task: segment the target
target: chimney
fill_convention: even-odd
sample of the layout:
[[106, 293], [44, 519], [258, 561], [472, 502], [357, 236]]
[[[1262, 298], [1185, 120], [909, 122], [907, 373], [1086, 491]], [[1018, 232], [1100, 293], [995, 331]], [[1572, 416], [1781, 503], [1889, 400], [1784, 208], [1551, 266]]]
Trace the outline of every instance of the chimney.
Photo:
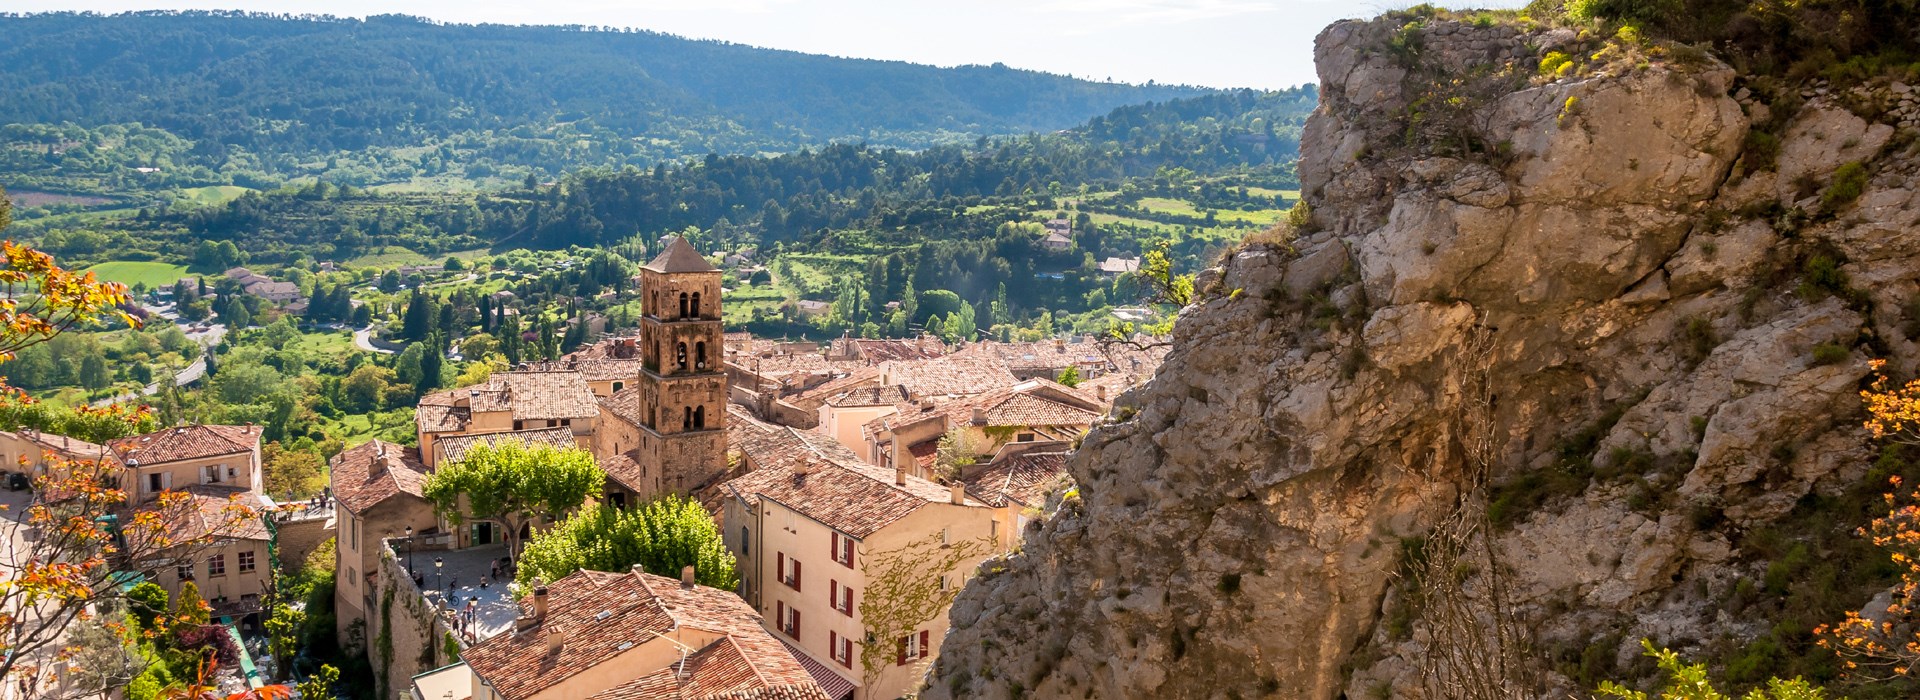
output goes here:
[[533, 616], [535, 621], [543, 621], [548, 609], [548, 587], [541, 585], [534, 588], [533, 599]]
[[562, 651], [564, 644], [564, 637], [561, 631], [557, 626], [547, 628], [544, 632], [547, 644], [547, 650], [549, 655], [557, 655]]
[[631, 571], [636, 577], [644, 573], [644, 568], [642, 564], [636, 563], [631, 566]]
[[906, 470], [904, 466], [897, 466], [895, 472], [895, 485], [899, 486], [903, 486], [907, 484], [906, 475]]
[[987, 425], [987, 420], [986, 409], [979, 407], [974, 407], [971, 413], [971, 423], [976, 426], [981, 425]]
[[1103, 403], [1107, 400], [1107, 387], [1103, 383], [1095, 387], [1096, 398]]
[[954, 505], [964, 505], [965, 501], [965, 495], [964, 486], [956, 483], [950, 486], [950, 503]]
[[681, 575], [681, 584], [682, 588], [689, 589], [693, 588], [695, 584], [695, 567], [691, 565], [687, 565], [682, 568]]

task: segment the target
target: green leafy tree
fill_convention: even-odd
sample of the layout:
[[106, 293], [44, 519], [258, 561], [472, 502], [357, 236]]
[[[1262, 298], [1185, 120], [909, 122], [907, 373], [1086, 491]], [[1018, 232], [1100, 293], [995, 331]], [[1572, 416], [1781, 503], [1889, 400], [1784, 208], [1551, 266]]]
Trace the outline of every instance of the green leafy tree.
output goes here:
[[[292, 662], [299, 649], [300, 634], [306, 622], [307, 615], [305, 611], [293, 607], [284, 603], [273, 605], [271, 613], [262, 626], [268, 634], [269, 649], [276, 662], [274, 676], [276, 680], [285, 681], [292, 671]], [[329, 697], [324, 695], [311, 697]]]
[[519, 530], [537, 518], [555, 521], [580, 507], [587, 497], [603, 488], [605, 477], [589, 452], [575, 447], [560, 448], [545, 444], [531, 445], [509, 440], [495, 445], [476, 445], [458, 461], [440, 466], [427, 480], [423, 493], [439, 514], [458, 526], [470, 518], [502, 524], [510, 553], [519, 551]]
[[89, 353], [82, 358], [79, 369], [78, 376], [81, 385], [90, 390], [99, 390], [108, 386], [112, 382], [108, 371], [105, 358], [96, 353]]
[[401, 338], [410, 341], [418, 341], [426, 338], [432, 327], [434, 318], [431, 300], [423, 293], [416, 289], [410, 296], [403, 316]]
[[[1664, 700], [1728, 700], [1732, 697], [1714, 688], [1708, 677], [1705, 664], [1687, 664], [1672, 650], [1655, 647], [1650, 640], [1641, 640], [1647, 656], [1655, 659], [1660, 669], [1670, 677], [1658, 697]], [[1756, 688], [1739, 697], [1743, 700], [1826, 700], [1825, 691], [1800, 678], [1786, 680], [1772, 677], [1763, 688]], [[1651, 696], [1644, 692], [1631, 690], [1615, 682], [1605, 681], [1598, 688], [1599, 696], [1629, 700], [1648, 700]]]
[[1081, 381], [1077, 367], [1069, 366], [1061, 371], [1058, 376], [1056, 381], [1060, 384], [1069, 387], [1075, 387], [1079, 385]]
[[296, 684], [299, 696], [304, 699], [316, 700], [334, 697], [332, 690], [340, 678], [340, 670], [330, 665], [323, 664], [316, 672], [307, 679]]
[[133, 587], [127, 594], [129, 611], [142, 630], [154, 630], [156, 621], [168, 612], [170, 600], [168, 592], [157, 584], [150, 581], [145, 581]]
[[536, 535], [522, 554], [517, 581], [526, 585], [536, 578], [550, 582], [578, 570], [623, 571], [638, 563], [648, 572], [677, 577], [683, 566], [694, 566], [697, 583], [729, 591], [738, 585], [735, 559], [725, 547], [716, 524], [699, 502], [671, 494], [637, 508], [621, 509], [597, 504], [581, 511], [550, 530]]

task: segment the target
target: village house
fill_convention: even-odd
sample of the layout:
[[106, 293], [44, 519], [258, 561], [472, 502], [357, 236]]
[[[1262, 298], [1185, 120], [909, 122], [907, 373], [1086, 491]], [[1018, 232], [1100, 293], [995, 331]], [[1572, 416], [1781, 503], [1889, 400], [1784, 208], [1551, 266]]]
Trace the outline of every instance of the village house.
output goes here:
[[332, 495], [337, 504], [336, 583], [337, 628], [343, 636], [354, 621], [365, 621], [375, 599], [372, 581], [383, 539], [412, 537], [412, 543], [444, 534], [441, 522], [422, 493], [429, 471], [420, 460], [416, 449], [375, 440], [336, 454], [329, 462]]
[[831, 311], [831, 303], [825, 301], [811, 300], [798, 300], [796, 304], [796, 310], [803, 318], [814, 318], [823, 316]]
[[70, 461], [97, 461], [109, 458], [111, 453], [105, 446], [61, 435], [47, 433], [31, 428], [23, 428], [18, 431], [0, 431], [0, 471], [20, 472], [32, 477], [45, 475], [49, 456]]
[[444, 457], [438, 443], [452, 437], [561, 427], [569, 429], [579, 447], [589, 448], [600, 410], [586, 375], [576, 370], [495, 372], [484, 384], [434, 393], [422, 397], [416, 409], [416, 426], [421, 459], [430, 470]]
[[271, 282], [274, 280], [266, 276], [252, 271], [244, 267], [234, 267], [223, 272], [223, 276], [240, 284], [243, 288], [251, 284]]
[[246, 293], [276, 304], [284, 304], [301, 299], [299, 286], [292, 282], [287, 282], [266, 280], [249, 282], [243, 285], [242, 290]]
[[[202, 595], [220, 614], [237, 616], [259, 611], [261, 597], [270, 583], [269, 560], [271, 536], [260, 515], [236, 518], [241, 512], [266, 513], [272, 506], [261, 494], [262, 477], [260, 451], [260, 426], [190, 425], [110, 441], [106, 446], [109, 456], [124, 467], [121, 486], [134, 510], [159, 510], [170, 541], [187, 543], [212, 536], [207, 544], [164, 548], [160, 556], [133, 563], [150, 579], [176, 595], [185, 581], [194, 580]], [[186, 493], [186, 503], [169, 509], [157, 500], [165, 490]]]
[[[871, 640], [862, 617], [870, 593], [863, 563], [874, 557], [890, 557], [916, 543], [978, 539], [1004, 540], [993, 507], [966, 496], [963, 486], [946, 487], [902, 471], [885, 469], [856, 460], [806, 453], [782, 465], [759, 469], [727, 482], [722, 535], [740, 563], [742, 596], [772, 622], [774, 633], [841, 678], [829, 688], [852, 688], [847, 694], [835, 693], [834, 698], [891, 699], [912, 691], [936, 653], [948, 626], [944, 609], [897, 638]], [[977, 560], [962, 562], [951, 571], [926, 571], [926, 584], [943, 589], [960, 586], [986, 554]], [[885, 663], [871, 676], [861, 658], [866, 644], [884, 644]]]
[[1073, 244], [1072, 238], [1058, 231], [1051, 231], [1041, 238], [1040, 243], [1044, 249], [1055, 252], [1068, 250]]
[[1138, 257], [1130, 258], [1124, 258], [1111, 256], [1104, 259], [1099, 265], [1099, 269], [1102, 274], [1110, 278], [1138, 272], [1142, 260]]
[[1072, 442], [1055, 440], [1006, 444], [990, 458], [962, 468], [959, 479], [969, 495], [996, 509], [1002, 547], [1010, 548], [1016, 543], [1027, 526], [1045, 506], [1046, 493], [1065, 482], [1066, 460], [1072, 449]]
[[1098, 401], [1046, 379], [1030, 379], [1010, 387], [944, 403], [929, 403], [870, 421], [863, 429], [864, 449], [855, 448], [884, 469], [897, 467], [929, 479], [937, 474], [935, 461], [940, 439], [953, 432], [957, 448], [974, 457], [989, 456], [1006, 444], [1055, 440], [1073, 440], [1082, 434], [1104, 415], [1105, 409]]
[[694, 584], [690, 566], [678, 580], [646, 573], [637, 568], [624, 574], [583, 570], [532, 590], [525, 605], [528, 611], [507, 631], [479, 642], [461, 652], [461, 663], [414, 677], [412, 694], [421, 700], [830, 700], [790, 648], [764, 629], [760, 616], [735, 594]]

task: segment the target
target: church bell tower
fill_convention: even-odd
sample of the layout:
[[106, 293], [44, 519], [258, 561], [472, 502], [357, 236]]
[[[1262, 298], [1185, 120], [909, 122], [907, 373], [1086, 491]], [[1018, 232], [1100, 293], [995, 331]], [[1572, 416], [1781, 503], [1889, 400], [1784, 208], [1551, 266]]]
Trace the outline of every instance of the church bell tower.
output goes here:
[[727, 378], [722, 365], [721, 272], [702, 257], [683, 237], [668, 238], [664, 251], [641, 269], [642, 316], [640, 330], [640, 352], [644, 363], [639, 379], [639, 415], [643, 423], [637, 455], [649, 472], [661, 475], [661, 488], [681, 495], [722, 475], [726, 469], [725, 408], [728, 396]]

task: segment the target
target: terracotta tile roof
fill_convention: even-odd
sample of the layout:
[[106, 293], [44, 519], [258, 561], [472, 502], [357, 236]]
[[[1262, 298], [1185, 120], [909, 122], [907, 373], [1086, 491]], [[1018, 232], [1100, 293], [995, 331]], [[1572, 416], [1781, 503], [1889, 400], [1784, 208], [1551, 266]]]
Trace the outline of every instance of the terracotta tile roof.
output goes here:
[[943, 344], [921, 340], [887, 339], [883, 340], [869, 339], [857, 339], [852, 341], [861, 359], [869, 363], [876, 363], [897, 360], [913, 360], [938, 358], [946, 355], [946, 350]]
[[1098, 265], [1101, 272], [1115, 274], [1122, 274], [1138, 272], [1141, 262], [1141, 258], [1125, 258], [1109, 256]]
[[976, 408], [980, 411], [986, 426], [997, 427], [1061, 426], [1090, 424], [1099, 419], [1106, 409], [1099, 401], [1050, 380], [1030, 379], [1013, 386], [937, 404], [930, 408], [916, 407], [870, 421], [863, 429], [872, 437], [886, 431], [928, 420], [943, 419], [949, 427], [973, 423]]
[[[757, 506], [762, 498], [771, 499], [808, 517], [854, 537], [865, 537], [931, 503], [950, 501], [949, 488], [916, 476], [906, 475], [906, 485], [896, 485], [894, 471], [855, 460], [820, 459], [795, 460], [806, 469], [804, 474], [793, 468], [763, 468], [727, 482], [723, 487], [752, 507]], [[983, 505], [977, 501], [969, 501], [968, 505]]]
[[638, 449], [614, 455], [599, 461], [599, 466], [609, 479], [623, 487], [639, 493], [647, 493], [652, 490], [642, 475], [642, 468], [635, 458]]
[[783, 398], [783, 402], [805, 411], [814, 412], [828, 399], [844, 392], [866, 386], [876, 385], [879, 381], [880, 373], [878, 369], [869, 367], [860, 367], [852, 370], [846, 375], [817, 386]]
[[333, 496], [350, 512], [361, 514], [390, 498], [404, 494], [421, 499], [428, 470], [421, 462], [417, 449], [375, 440], [339, 453], [330, 462], [330, 480]]
[[423, 432], [457, 432], [466, 428], [473, 413], [511, 412], [513, 420], [554, 420], [598, 417], [598, 402], [587, 383], [587, 375], [579, 370], [553, 370], [500, 372], [492, 375], [486, 383], [465, 388], [433, 393], [423, 397], [416, 408], [416, 423]]
[[106, 446], [67, 436], [39, 431], [34, 429], [23, 429], [17, 432], [0, 431], [0, 433], [9, 434], [39, 446], [44, 451], [53, 452], [65, 458], [79, 460], [97, 460], [109, 454], [109, 450]]
[[612, 381], [637, 379], [644, 363], [640, 358], [593, 358], [591, 359], [578, 359], [569, 363], [570, 368], [581, 372], [586, 381]]
[[[521, 700], [545, 691], [587, 669], [615, 660], [627, 651], [685, 627], [724, 636], [689, 656], [684, 670], [675, 663], [656, 668], [634, 667], [628, 679], [605, 688], [574, 688], [588, 698], [619, 699], [796, 698], [826, 700], [804, 668], [762, 627], [760, 615], [734, 594], [702, 586], [682, 587], [678, 580], [642, 573], [620, 574], [582, 570], [549, 584], [548, 618], [528, 630], [500, 634], [476, 644], [461, 655], [472, 670], [508, 700]], [[566, 641], [558, 655], [549, 654], [544, 631], [557, 630]]]
[[626, 387], [609, 397], [599, 399], [599, 404], [604, 408], [603, 413], [613, 415], [637, 427], [643, 424], [639, 408], [640, 387], [636, 385]]
[[719, 271], [693, 248], [683, 237], [675, 236], [666, 239], [665, 250], [644, 266], [648, 270], [665, 273], [716, 272]]
[[568, 426], [540, 429], [454, 436], [439, 439], [434, 444], [439, 453], [439, 460], [454, 462], [460, 461], [473, 446], [480, 444], [494, 446], [506, 441], [516, 441], [527, 445], [546, 444], [562, 448], [579, 446], [571, 430]]
[[1138, 374], [1131, 372], [1110, 372], [1093, 379], [1084, 380], [1073, 388], [1082, 394], [1097, 398], [1101, 396], [1101, 389], [1105, 391], [1102, 403], [1109, 406], [1119, 395], [1151, 378], [1151, 374]]
[[[266, 540], [270, 538], [262, 517], [269, 507], [258, 494], [246, 489], [209, 485], [193, 485], [177, 491], [187, 494], [190, 499], [177, 506], [162, 508], [157, 500], [142, 504], [135, 512], [156, 512], [167, 525], [166, 535], [172, 543], [189, 543], [204, 537], [217, 536], [222, 539]], [[131, 551], [149, 549], [149, 544], [141, 541], [147, 531], [137, 528], [131, 528], [126, 531]], [[240, 510], [245, 509], [256, 515], [248, 516]]]
[[751, 355], [737, 355], [726, 360], [728, 364], [732, 365], [739, 371], [752, 374], [757, 374], [764, 378], [777, 378], [788, 374], [821, 371], [834, 369], [834, 364], [818, 353], [796, 353], [792, 354]]
[[972, 395], [1015, 384], [1019, 381], [1008, 369], [1006, 363], [997, 357], [976, 355], [968, 356], [951, 355], [937, 359], [893, 361], [881, 364], [881, 384], [895, 384], [904, 387], [911, 398]]
[[739, 450], [755, 468], [788, 470], [805, 460], [827, 459], [845, 461], [858, 461], [858, 455], [826, 434], [765, 423], [740, 410], [737, 415], [730, 415], [727, 427], [729, 448]]
[[823, 691], [833, 698], [850, 697], [857, 687], [854, 683], [823, 663], [813, 658], [782, 638], [781, 642], [792, 655], [807, 671]]
[[1004, 507], [1010, 503], [1025, 506], [1039, 506], [1046, 488], [1066, 474], [1066, 450], [1029, 451], [994, 460], [983, 469], [965, 476], [962, 480], [970, 494], [995, 507]]
[[129, 466], [147, 465], [246, 452], [251, 453], [258, 445], [263, 429], [259, 426], [193, 425], [166, 429], [143, 435], [111, 440], [108, 445], [116, 457]]
[[903, 388], [897, 385], [867, 386], [855, 388], [827, 398], [821, 403], [835, 407], [857, 407], [892, 406], [906, 402], [908, 398]]

